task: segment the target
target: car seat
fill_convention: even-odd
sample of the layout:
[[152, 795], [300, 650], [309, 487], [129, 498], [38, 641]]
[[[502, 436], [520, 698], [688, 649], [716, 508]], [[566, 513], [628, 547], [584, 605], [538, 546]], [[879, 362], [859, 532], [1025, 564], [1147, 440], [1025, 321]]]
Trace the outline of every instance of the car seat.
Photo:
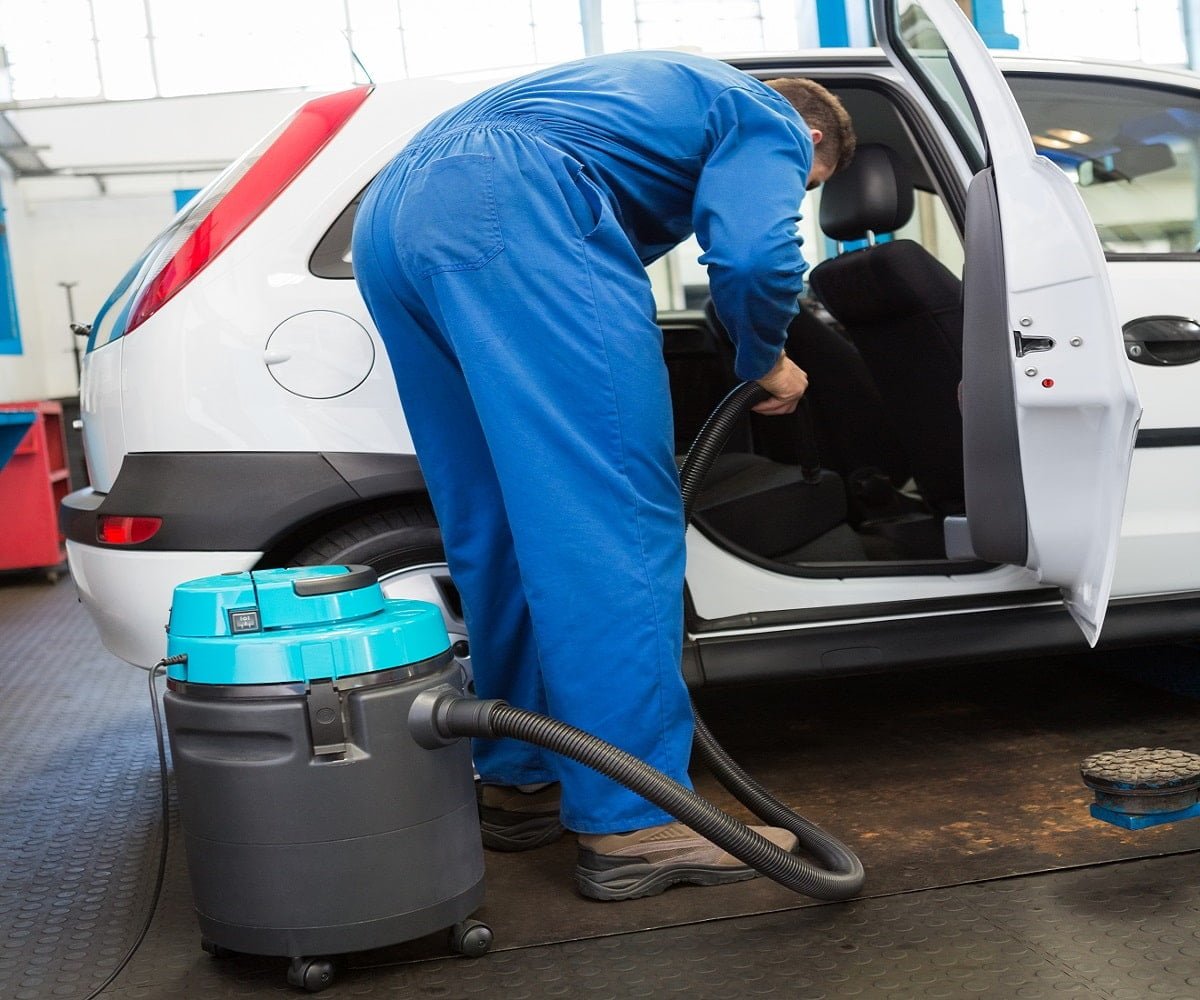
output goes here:
[[826, 235], [839, 242], [867, 239], [868, 247], [848, 251], [815, 267], [809, 276], [812, 289], [859, 350], [878, 387], [908, 457], [914, 480], [925, 501], [938, 516], [963, 513], [962, 424], [957, 395], [962, 365], [962, 289], [960, 279], [917, 243], [906, 239], [877, 243], [874, 237], [900, 229], [912, 216], [915, 192], [908, 167], [894, 150], [881, 144], [863, 144], [849, 166], [824, 183], [818, 222]]
[[[859, 539], [847, 522], [847, 497], [842, 478], [837, 472], [819, 467], [811, 428], [805, 426], [802, 415], [767, 417], [752, 414], [753, 420], [740, 420], [705, 481], [695, 503], [695, 520], [700, 530], [720, 536], [721, 542], [746, 555], [783, 563], [863, 561], [867, 556]], [[709, 305], [707, 336], [680, 337], [674, 330], [668, 366], [673, 395], [687, 395], [687, 407], [676, 400], [677, 451], [681, 420], [690, 424], [691, 411], [698, 406], [707, 415], [726, 392], [738, 383], [733, 368], [733, 346]], [[791, 435], [790, 455], [763, 454], [763, 427], [787, 429], [779, 441]], [[688, 445], [694, 431], [688, 426]]]
[[[804, 455], [806, 449], [819, 457], [819, 465], [838, 473], [846, 485], [848, 504], [847, 516], [851, 525], [912, 508], [894, 489], [910, 480], [911, 474], [906, 454], [892, 429], [885, 404], [859, 352], [851, 342], [817, 315], [812, 306], [801, 300], [797, 314], [788, 327], [785, 349], [790, 359], [805, 371], [810, 379], [804, 407], [791, 416], [752, 416], [754, 451], [785, 464], [818, 464], [816, 457]], [[705, 315], [719, 342], [727, 344], [728, 364], [732, 365], [732, 345], [710, 299], [705, 306]]]

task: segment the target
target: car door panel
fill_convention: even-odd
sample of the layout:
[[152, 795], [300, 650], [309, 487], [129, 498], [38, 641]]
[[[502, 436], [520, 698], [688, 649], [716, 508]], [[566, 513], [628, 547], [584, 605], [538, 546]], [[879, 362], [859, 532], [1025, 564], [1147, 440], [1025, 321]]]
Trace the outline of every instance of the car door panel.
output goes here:
[[[972, 542], [1008, 562], [1023, 562], [1042, 582], [1060, 587], [1066, 605], [1091, 644], [1099, 637], [1112, 579], [1122, 512], [1140, 406], [1126, 362], [1104, 258], [1090, 218], [1072, 182], [1057, 167], [1035, 153], [1024, 119], [998, 69], [968, 21], [950, 0], [875, 0], [876, 33], [887, 52], [957, 135], [967, 163], [983, 158], [994, 170], [973, 183], [974, 210], [968, 217], [968, 266], [964, 273], [965, 326], [963, 399], [965, 439], [967, 522]], [[1014, 480], [1019, 477], [1025, 510], [1027, 546], [1020, 546], [1020, 515]], [[1016, 442], [989, 426], [1000, 421], [1015, 425]], [[997, 290], [995, 259], [1003, 259], [1004, 304]], [[1013, 409], [1002, 401], [1004, 382], [1011, 386]], [[1008, 499], [998, 505], [995, 490], [1003, 489]], [[1041, 349], [1027, 354], [1026, 338]], [[969, 359], [965, 339], [976, 343]], [[972, 136], [969, 117], [979, 126]]]
[[[1200, 363], [1170, 365], [1140, 364], [1130, 359], [1129, 367], [1145, 410], [1140, 426], [1132, 468], [1113, 588], [1113, 596], [1130, 596], [1200, 589], [1200, 509], [1195, 502], [1200, 493]], [[1118, 314], [1125, 328], [1139, 317], [1174, 314], [1189, 319], [1200, 318], [1200, 260], [1143, 259], [1132, 260], [1115, 257], [1108, 262]]]

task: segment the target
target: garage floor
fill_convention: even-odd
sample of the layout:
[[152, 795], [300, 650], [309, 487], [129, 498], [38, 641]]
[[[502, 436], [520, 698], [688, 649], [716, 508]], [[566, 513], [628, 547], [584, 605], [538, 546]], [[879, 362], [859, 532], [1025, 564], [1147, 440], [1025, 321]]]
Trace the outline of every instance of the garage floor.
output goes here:
[[[523, 855], [488, 855], [488, 900], [478, 915], [496, 931], [495, 949], [481, 960], [449, 957], [440, 937], [350, 957], [327, 997], [886, 997], [1200, 998], [1200, 822], [1129, 834], [1090, 820], [1077, 762], [1096, 750], [1148, 744], [1200, 748], [1200, 701], [1130, 679], [1146, 672], [1177, 691], [1200, 690], [1200, 651], [1176, 647], [734, 690], [703, 692], [700, 700], [710, 725], [732, 753], [770, 788], [858, 849], [869, 872], [864, 898], [843, 904], [818, 904], [761, 881], [713, 889], [678, 889], [653, 899], [609, 905], [583, 901], [570, 888], [571, 840]], [[105, 654], [67, 579], [55, 585], [17, 575], [0, 583], [0, 1000], [82, 999], [103, 982], [137, 934], [154, 886], [161, 830], [158, 771], [145, 674]], [[283, 960], [246, 957], [215, 961], [200, 951], [173, 810], [172, 837], [161, 902], [145, 943], [104, 996], [117, 998], [252, 997], [287, 993]], [[729, 803], [703, 775], [696, 776], [702, 792]]]

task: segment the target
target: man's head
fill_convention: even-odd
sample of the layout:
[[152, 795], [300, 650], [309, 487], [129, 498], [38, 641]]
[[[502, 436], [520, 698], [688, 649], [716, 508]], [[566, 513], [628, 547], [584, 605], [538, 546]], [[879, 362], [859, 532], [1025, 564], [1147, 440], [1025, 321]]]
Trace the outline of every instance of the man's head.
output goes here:
[[766, 85], [777, 91], [788, 100], [809, 126], [815, 147], [815, 156], [809, 178], [809, 188], [815, 187], [846, 166], [852, 160], [856, 147], [856, 137], [852, 121], [839, 99], [819, 84], [805, 78], [779, 78], [765, 81]]

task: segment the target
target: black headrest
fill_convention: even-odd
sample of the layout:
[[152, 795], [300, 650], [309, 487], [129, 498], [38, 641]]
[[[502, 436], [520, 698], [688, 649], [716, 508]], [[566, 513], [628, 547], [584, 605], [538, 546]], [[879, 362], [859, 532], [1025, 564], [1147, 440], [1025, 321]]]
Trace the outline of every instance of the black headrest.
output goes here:
[[825, 182], [822, 189], [819, 216], [820, 227], [827, 236], [839, 241], [864, 239], [868, 231], [876, 234], [893, 232], [903, 226], [911, 217], [914, 204], [914, 188], [909, 168], [892, 148], [879, 144], [864, 144], [859, 146], [851, 163]]

